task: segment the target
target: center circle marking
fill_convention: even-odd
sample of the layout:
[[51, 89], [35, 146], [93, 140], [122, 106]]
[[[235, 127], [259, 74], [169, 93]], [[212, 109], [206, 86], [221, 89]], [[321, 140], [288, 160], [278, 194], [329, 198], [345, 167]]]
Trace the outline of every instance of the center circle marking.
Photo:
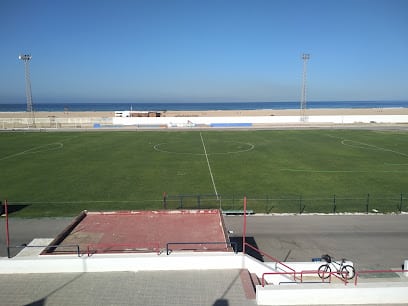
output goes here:
[[[237, 144], [240, 145], [237, 149], [238, 150], [234, 150], [223, 152], [214, 152], [216, 153], [207, 152], [207, 156], [208, 155], [216, 155], [231, 154], [235, 154], [242, 153], [250, 151], [254, 149], [255, 145], [250, 143], [237, 142], [233, 141], [224, 141], [227, 143]], [[184, 152], [182, 151], [168, 150], [164, 147], [169, 144], [173, 144], [174, 145], [176, 143], [160, 143], [153, 146], [154, 150], [165, 153], [175, 154], [196, 155], [201, 156], [205, 156], [206, 154], [204, 153]]]

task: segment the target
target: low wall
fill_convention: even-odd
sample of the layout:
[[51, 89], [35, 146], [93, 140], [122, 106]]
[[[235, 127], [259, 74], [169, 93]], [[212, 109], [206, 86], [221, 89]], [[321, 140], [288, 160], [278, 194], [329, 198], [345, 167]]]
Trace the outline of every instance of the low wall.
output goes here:
[[0, 274], [50, 273], [93, 272], [132, 271], [178, 270], [217, 269], [242, 269], [244, 262], [243, 255], [227, 252], [212, 252], [210, 253], [173, 253], [169, 256], [164, 253], [160, 255], [150, 253], [146, 254], [94, 254], [91, 256], [83, 255], [79, 257], [76, 255], [42, 255], [35, 257], [15, 257], [10, 259], [4, 258], [0, 258]]
[[321, 305], [358, 304], [362, 305], [367, 304], [402, 304], [406, 305], [408, 302], [408, 283], [364, 283], [357, 286], [351, 285], [346, 286], [342, 284], [332, 284], [328, 285], [316, 284], [284, 285], [280, 286], [270, 286], [264, 287], [260, 286], [256, 286], [256, 300], [258, 305]]
[[[23, 273], [53, 273], [76, 272], [95, 272], [118, 271], [143, 271], [166, 270], [227, 269], [247, 269], [261, 278], [263, 273], [275, 271], [276, 264], [269, 262], [261, 262], [248, 255], [244, 255], [241, 253], [236, 254], [232, 252], [173, 252], [170, 256], [165, 253], [158, 254], [154, 253], [124, 254], [95, 254], [88, 256], [85, 254], [79, 257], [76, 255], [51, 255], [29, 256], [17, 256], [10, 259], [6, 258], [0, 258], [0, 274]], [[311, 262], [299, 263], [291, 262], [286, 264], [298, 271], [305, 270], [317, 270], [320, 264]], [[269, 284], [279, 284], [279, 282], [287, 282], [294, 278], [290, 275], [271, 275], [266, 277]], [[278, 266], [278, 271], [282, 271], [283, 267]]]
[[[120, 126], [153, 127], [192, 127], [196, 126], [219, 127], [229, 128], [234, 127], [250, 127], [253, 125], [295, 124], [349, 124], [362, 123], [366, 124], [375, 123], [408, 123], [408, 115], [341, 115], [337, 116], [309, 116], [305, 117], [297, 116], [242, 116], [220, 117], [83, 117], [61, 118], [35, 118], [35, 127], [40, 128], [92, 128]], [[31, 118], [0, 118], [0, 129], [28, 128], [33, 127]]]
[[148, 125], [163, 126], [186, 126], [205, 125], [209, 126], [214, 125], [223, 125], [233, 124], [243, 126], [253, 124], [273, 124], [296, 123], [327, 123], [342, 124], [365, 123], [408, 123], [408, 115], [345, 115], [343, 116], [310, 116], [303, 118], [300, 116], [246, 116], [224, 117], [156, 117], [152, 118], [144, 117], [116, 117], [112, 119], [114, 125], [140, 125], [144, 126]]
[[[105, 126], [112, 126], [112, 117], [73, 117], [71, 118], [35, 118], [35, 128], [40, 128], [92, 128], [96, 125]], [[0, 129], [28, 128], [33, 127], [32, 118], [0, 118]]]
[[[175, 252], [170, 255], [163, 254], [95, 254], [91, 256], [83, 255], [79, 257], [75, 255], [59, 255], [19, 256], [10, 259], [6, 258], [0, 258], [0, 274], [51, 273], [68, 273], [99, 272], [128, 271], [184, 270], [235, 269], [247, 269], [261, 277], [262, 273], [274, 271], [275, 263], [260, 262], [247, 255], [224, 252], [199, 253], [189, 252]], [[359, 283], [357, 287], [352, 284], [300, 284], [256, 286], [256, 300], [259, 305], [319, 305], [342, 304], [357, 304], [408, 303], [408, 282], [394, 282], [392, 283]], [[298, 271], [303, 270], [316, 270], [321, 263], [317, 262], [295, 263], [290, 262], [286, 264]], [[279, 275], [267, 281], [275, 283], [292, 281], [290, 277]]]

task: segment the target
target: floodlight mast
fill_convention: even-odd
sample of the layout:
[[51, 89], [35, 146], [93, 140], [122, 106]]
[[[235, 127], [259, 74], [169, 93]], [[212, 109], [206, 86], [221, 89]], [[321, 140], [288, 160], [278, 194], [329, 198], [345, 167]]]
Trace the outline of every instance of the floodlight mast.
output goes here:
[[31, 84], [30, 78], [29, 61], [31, 60], [32, 56], [28, 54], [23, 54], [25, 55], [19, 55], [19, 59], [23, 61], [24, 61], [25, 71], [26, 88], [27, 108], [27, 112], [30, 113], [31, 121], [32, 124], [35, 128], [35, 119], [34, 115], [32, 99]]
[[306, 77], [307, 67], [307, 63], [310, 58], [310, 54], [304, 54], [302, 55], [303, 65], [302, 85], [301, 102], [301, 106], [300, 104], [301, 112], [301, 121], [307, 121], [306, 110]]

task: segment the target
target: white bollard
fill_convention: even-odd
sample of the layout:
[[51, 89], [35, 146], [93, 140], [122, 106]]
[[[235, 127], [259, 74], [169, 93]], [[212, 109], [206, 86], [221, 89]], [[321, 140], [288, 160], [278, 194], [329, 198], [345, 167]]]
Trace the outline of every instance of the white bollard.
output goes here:
[[[404, 263], [404, 270], [408, 270], [408, 260], [405, 260]], [[407, 277], [408, 277], [408, 272], [404, 272], [404, 276]]]

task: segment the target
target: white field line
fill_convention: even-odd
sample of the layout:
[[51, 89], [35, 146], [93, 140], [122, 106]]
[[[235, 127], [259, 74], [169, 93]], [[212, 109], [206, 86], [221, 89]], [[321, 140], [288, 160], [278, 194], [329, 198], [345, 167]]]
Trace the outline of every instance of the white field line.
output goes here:
[[216, 193], [217, 200], [219, 200], [218, 194], [215, 183], [213, 175], [210, 164], [208, 157], [207, 151], [205, 145], [202, 135], [201, 131], [200, 134], [200, 136], [202, 143], [204, 151], [208, 166], [210, 174], [210, 175], [214, 189], [215, 195]]
[[27, 154], [41, 153], [49, 151], [57, 150], [58, 149], [62, 149], [64, 145], [60, 142], [53, 142], [55, 143], [51, 143], [35, 147], [16, 153], [0, 158], [0, 161], [8, 159], [22, 155]]
[[[400, 155], [406, 157], [408, 157], [408, 155], [404, 153], [397, 151], [396, 151], [389, 149], [384, 148], [377, 146], [351, 140], [343, 139], [341, 142], [343, 145], [353, 147], [365, 149], [382, 151], [389, 152]], [[361, 145], [363, 146], [353, 145], [353, 143], [355, 143]], [[346, 142], [351, 142], [351, 144], [350, 144]]]
[[[335, 136], [328, 134], [326, 134], [326, 136], [337, 139], [340, 139], [342, 145], [352, 147], [363, 149], [371, 150], [375, 150], [389, 152], [400, 155], [408, 158], [408, 154], [406, 154], [402, 152], [397, 151], [381, 147], [370, 144], [343, 138]], [[358, 145], [354, 145], [353, 143], [357, 144]]]

